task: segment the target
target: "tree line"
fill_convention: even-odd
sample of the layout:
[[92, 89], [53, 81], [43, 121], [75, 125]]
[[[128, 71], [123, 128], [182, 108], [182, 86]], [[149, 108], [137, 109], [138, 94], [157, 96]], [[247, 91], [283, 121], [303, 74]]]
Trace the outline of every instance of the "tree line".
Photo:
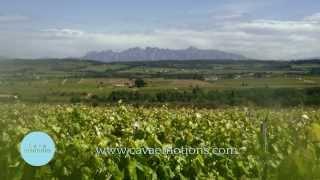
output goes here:
[[316, 106], [320, 105], [320, 87], [308, 88], [304, 89], [284, 88], [275, 89], [269, 88], [242, 89], [228, 90], [204, 90], [198, 87], [195, 87], [190, 90], [165, 90], [150, 92], [145, 92], [138, 90], [123, 90], [113, 91], [107, 95], [93, 95], [88, 99], [83, 99], [80, 97], [72, 97], [70, 102], [76, 103], [81, 102], [98, 104], [101, 103], [115, 103], [121, 100], [122, 101], [128, 103], [143, 104], [162, 103], [183, 104], [198, 105], [221, 106], [238, 106], [242, 105], [249, 106], [251, 105], [256, 106], [270, 107], [277, 106], [282, 106], [286, 107], [303, 105], [308, 106]]

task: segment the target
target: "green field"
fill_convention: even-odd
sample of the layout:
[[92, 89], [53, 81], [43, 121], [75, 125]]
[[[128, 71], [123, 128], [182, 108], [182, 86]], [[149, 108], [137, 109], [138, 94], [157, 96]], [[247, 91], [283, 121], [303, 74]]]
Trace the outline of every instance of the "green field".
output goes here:
[[[266, 88], [289, 88], [300, 89], [320, 86], [320, 77], [316, 72], [320, 67], [319, 63], [312, 61], [301, 62], [259, 61], [183, 61], [135, 62], [105, 63], [92, 61], [65, 59], [66, 60], [47, 59], [49, 60], [9, 60], [0, 62], [0, 102], [11, 98], [2, 98], [3, 97], [17, 96], [19, 101], [28, 102], [60, 102], [65, 103], [70, 102], [71, 97], [80, 96], [82, 99], [89, 95], [93, 95], [106, 96], [115, 91], [125, 90], [133, 92], [138, 91], [143, 93], [148, 92], [154, 93], [166, 90], [191, 91], [196, 87], [206, 91], [218, 90]], [[137, 89], [133, 85], [136, 78], [142, 78], [147, 84], [147, 86]]]
[[[160, 108], [134, 107], [122, 104], [106, 107], [70, 106], [36, 105], [28, 106], [21, 104], [14, 105], [1, 105], [0, 128], [0, 166], [1, 170], [0, 179], [120, 179], [280, 179], [320, 179], [319, 157], [320, 127], [320, 113], [318, 109], [310, 109], [296, 108], [280, 110], [237, 108], [211, 110], [207, 109], [187, 108], [169, 109], [165, 106]], [[40, 130], [48, 133], [55, 139], [57, 150], [54, 158], [48, 165], [38, 168], [31, 168], [20, 158], [17, 146], [25, 134], [35, 130]], [[210, 147], [235, 149], [234, 154], [222, 153], [227, 151], [218, 151], [221, 153], [160, 154], [97, 154], [97, 148], [107, 148], [105, 147], [148, 148], [203, 148]]]
[[[68, 59], [49, 59], [45, 60], [0, 60], [0, 180], [21, 179], [50, 179], [54, 180], [63, 179], [85, 180], [126, 179], [140, 180], [147, 179], [236, 179], [307, 180], [320, 179], [320, 76], [319, 71], [320, 65], [319, 61], [293, 61], [289, 62], [265, 61], [169, 61], [106, 63], [91, 61]], [[54, 138], [57, 150], [54, 159], [47, 165], [36, 168], [28, 165], [23, 161], [19, 153], [19, 144], [24, 136], [31, 131], [44, 131]], [[166, 153], [120, 153], [106, 153], [105, 148], [152, 149], [208, 149], [203, 152], [170, 154]]]

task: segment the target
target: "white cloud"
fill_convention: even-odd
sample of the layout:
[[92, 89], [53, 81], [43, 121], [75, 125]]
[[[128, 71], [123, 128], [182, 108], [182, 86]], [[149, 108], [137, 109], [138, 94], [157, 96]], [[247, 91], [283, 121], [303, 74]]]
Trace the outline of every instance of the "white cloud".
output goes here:
[[315, 21], [320, 22], [320, 13], [316, 13], [310, 16], [305, 17], [304, 20], [309, 21]]
[[224, 20], [233, 19], [237, 19], [245, 17], [247, 14], [245, 13], [233, 13], [235, 14], [230, 14], [226, 15], [218, 16], [217, 17]]
[[54, 37], [69, 38], [77, 38], [82, 36], [86, 33], [84, 31], [72, 29], [44, 29], [46, 30], [42, 30], [44, 36], [50, 37]]
[[283, 32], [290, 33], [296, 33], [301, 32], [305, 33], [306, 32], [320, 32], [320, 23], [316, 22], [300, 21], [284, 21], [266, 20], [255, 20], [255, 21], [244, 23], [239, 23], [238, 26], [239, 28], [244, 29], [258, 30], [273, 31]]

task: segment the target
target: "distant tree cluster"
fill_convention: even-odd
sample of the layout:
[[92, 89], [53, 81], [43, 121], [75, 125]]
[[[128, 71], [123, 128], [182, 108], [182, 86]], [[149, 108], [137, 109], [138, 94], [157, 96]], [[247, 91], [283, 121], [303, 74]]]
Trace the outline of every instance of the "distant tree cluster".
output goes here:
[[[132, 103], [187, 103], [196, 105], [203, 104], [208, 104], [214, 106], [238, 106], [242, 105], [251, 106], [249, 105], [270, 107], [279, 106], [284, 106], [286, 107], [302, 105], [311, 106], [316, 106], [320, 105], [320, 88], [294, 89], [286, 88], [274, 89], [268, 88], [233, 90], [215, 90], [205, 91], [198, 87], [194, 87], [193, 89], [188, 91], [184, 90], [166, 90], [153, 92], [130, 91], [126, 90], [112, 91], [108, 96], [100, 95], [93, 95], [90, 99], [82, 100], [78, 97], [71, 98], [71, 102], [79, 102], [112, 103], [121, 100], [125, 102]], [[143, 85], [145, 84], [141, 81], [139, 86]]]
[[134, 83], [136, 87], [141, 88], [141, 87], [145, 87], [146, 85], [146, 83], [143, 79], [139, 78], [140, 79], [136, 79]]

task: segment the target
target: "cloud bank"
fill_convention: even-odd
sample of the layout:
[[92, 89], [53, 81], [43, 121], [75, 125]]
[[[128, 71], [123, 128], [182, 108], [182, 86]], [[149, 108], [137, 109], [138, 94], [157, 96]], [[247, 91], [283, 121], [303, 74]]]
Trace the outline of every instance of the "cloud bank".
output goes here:
[[[320, 12], [294, 21], [288, 21], [261, 19], [246, 20], [240, 19], [246, 14], [240, 13], [226, 15], [216, 16], [212, 20], [212, 26], [206, 26], [206, 28], [192, 28], [192, 26], [181, 28], [158, 28], [148, 32], [96, 32], [70, 28], [54, 28], [28, 32], [5, 32], [0, 30], [0, 42], [6, 42], [6, 46], [0, 46], [0, 52], [6, 52], [3, 56], [32, 57], [78, 57], [89, 51], [96, 50], [104, 50], [108, 49], [121, 50], [137, 46], [141, 47], [152, 46], [156, 47], [178, 49], [193, 46], [205, 49], [215, 49], [227, 51], [235, 53], [239, 53], [248, 57], [260, 59], [294, 59], [320, 56]], [[0, 23], [17, 20], [23, 20], [23, 17], [15, 16], [9, 17], [0, 16]], [[233, 19], [229, 21], [225, 19]]]

